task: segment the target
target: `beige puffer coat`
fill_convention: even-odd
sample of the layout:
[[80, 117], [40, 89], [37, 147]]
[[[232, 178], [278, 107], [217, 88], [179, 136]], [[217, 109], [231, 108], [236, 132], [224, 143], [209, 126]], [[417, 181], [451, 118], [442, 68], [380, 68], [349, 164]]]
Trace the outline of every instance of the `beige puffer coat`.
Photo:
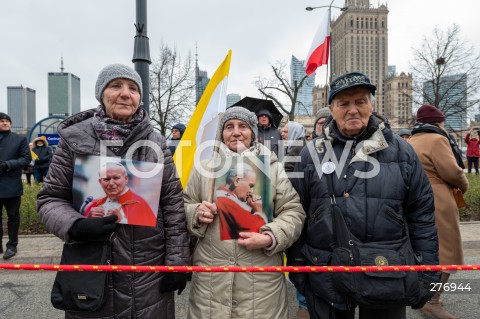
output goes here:
[[[164, 156], [164, 167], [156, 227], [150, 227], [127, 225], [117, 225], [116, 234], [112, 244], [112, 263], [119, 265], [189, 265], [188, 233], [187, 234], [181, 185], [175, 174], [175, 168], [170, 153], [166, 147], [165, 138], [154, 131], [149, 122], [149, 117], [145, 116], [143, 121], [137, 125], [126, 139], [117, 156], [124, 158], [131, 145], [140, 140], [148, 140], [160, 146]], [[77, 154], [90, 155], [99, 155], [100, 145], [92, 126], [92, 117], [95, 110], [93, 109], [75, 115], [63, 121], [57, 129], [61, 139], [52, 161], [47, 178], [38, 195], [38, 212], [43, 222], [50, 231], [63, 240], [69, 241], [68, 231], [76, 220], [83, 217], [72, 208], [72, 187], [74, 163]], [[93, 313], [66, 313], [66, 318], [110, 318], [121, 319], [141, 318], [172, 319], [175, 314], [173, 293], [159, 293], [163, 277], [163, 273], [146, 273], [121, 272], [117, 273], [109, 273], [110, 279], [106, 303], [102, 309]], [[132, 159], [149, 162], [158, 162], [157, 155], [151, 147], [140, 147], [134, 153]], [[115, 156], [109, 149], [108, 156]]]
[[[277, 244], [273, 250], [269, 251], [262, 249], [250, 251], [238, 245], [236, 240], [220, 240], [218, 214], [208, 227], [204, 224], [196, 223], [197, 217], [196, 208], [203, 200], [207, 200], [208, 192], [208, 178], [194, 170], [191, 176], [184, 195], [187, 218], [187, 225], [190, 233], [200, 238], [193, 256], [193, 264], [203, 266], [282, 266], [282, 252], [291, 245], [300, 235], [303, 225], [305, 215], [297, 194], [286, 175], [283, 168], [276, 155], [261, 144], [256, 143], [252, 148], [240, 155], [230, 151], [222, 144], [221, 152], [227, 156], [265, 155], [270, 153], [270, 168], [271, 188], [274, 211], [274, 220], [261, 227], [261, 231], [270, 231], [274, 234]], [[231, 319], [236, 318], [263, 319], [288, 319], [288, 309], [286, 281], [284, 273], [194, 273], [190, 293], [188, 315], [188, 319], [205, 318]]]

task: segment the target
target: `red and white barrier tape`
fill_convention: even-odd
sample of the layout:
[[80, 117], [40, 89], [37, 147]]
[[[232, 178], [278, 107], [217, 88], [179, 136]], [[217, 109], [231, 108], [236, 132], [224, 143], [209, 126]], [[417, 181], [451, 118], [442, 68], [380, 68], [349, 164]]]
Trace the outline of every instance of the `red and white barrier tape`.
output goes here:
[[0, 269], [8, 270], [51, 271], [94, 271], [117, 272], [389, 272], [424, 271], [441, 271], [452, 270], [469, 271], [480, 270], [480, 265], [419, 265], [411, 266], [407, 265], [397, 266], [303, 266], [258, 266], [254, 267], [226, 266], [140, 266], [118, 265], [67, 265], [45, 264], [16, 264], [10, 263], [8, 264], [0, 264]]

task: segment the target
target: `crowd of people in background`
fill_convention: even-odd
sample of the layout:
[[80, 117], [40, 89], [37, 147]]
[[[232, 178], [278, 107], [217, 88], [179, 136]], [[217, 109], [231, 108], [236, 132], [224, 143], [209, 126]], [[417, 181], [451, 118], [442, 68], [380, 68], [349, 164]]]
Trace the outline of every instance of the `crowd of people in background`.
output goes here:
[[[208, 177], [195, 167], [183, 191], [172, 158], [187, 126], [181, 123], [172, 126], [169, 140], [154, 130], [146, 113], [139, 107], [142, 95], [142, 82], [137, 72], [125, 65], [112, 64], [99, 71], [95, 91], [99, 106], [64, 119], [57, 129], [61, 138], [54, 154], [45, 137], [35, 138], [29, 145], [26, 138], [10, 131], [11, 117], [0, 112], [0, 210], [5, 207], [7, 212], [8, 240], [3, 258], [10, 259], [17, 253], [20, 203], [23, 192], [22, 169], [30, 186], [32, 173], [36, 183], [43, 183], [38, 198], [38, 212], [47, 229], [67, 243], [96, 241], [112, 237], [112, 263], [126, 265], [281, 266], [285, 261], [292, 266], [330, 265], [334, 245], [331, 208], [332, 198], [343, 213], [352, 235], [365, 242], [398, 240], [402, 235], [399, 219], [408, 225], [410, 243], [423, 264], [464, 264], [457, 205], [452, 192], [455, 187], [465, 194], [469, 185], [462, 166], [459, 148], [445, 130], [445, 115], [434, 105], [423, 105], [418, 110], [412, 131], [404, 127], [395, 134], [387, 119], [374, 111], [376, 87], [364, 73], [351, 72], [331, 81], [327, 107], [318, 110], [310, 135], [300, 122], [288, 121], [277, 127], [269, 110], [261, 109], [255, 113], [238, 106], [228, 108], [221, 118], [218, 129], [220, 140], [219, 156], [239, 159], [249, 156], [267, 156], [268, 160], [271, 196], [263, 199], [250, 195], [257, 182], [256, 174], [247, 167], [231, 172], [225, 183], [212, 195]], [[108, 141], [122, 146], [106, 147], [107, 156], [125, 158], [130, 147], [143, 139], [160, 146], [162, 159], [150, 148], [144, 146], [133, 153], [133, 160], [164, 164], [159, 204], [152, 227], [130, 225], [119, 220], [134, 220], [134, 215], [104, 214], [102, 206], [108, 201], [113, 201], [121, 212], [128, 210], [119, 199], [127, 190], [128, 177], [123, 167], [124, 188], [115, 190], [119, 195], [90, 205], [86, 216], [78, 213], [72, 205], [73, 173], [77, 154], [99, 155], [102, 142]], [[188, 303], [188, 318], [288, 318], [287, 281], [282, 273], [208, 273], [194, 272], [192, 277]], [[181, 293], [190, 277], [185, 273], [112, 273], [104, 307], [96, 313], [66, 312], [66, 318], [113, 318], [127, 314], [131, 317], [174, 318], [174, 291]], [[295, 319], [354, 319], [355, 312], [348, 299], [334, 288], [331, 273], [290, 273], [289, 280], [296, 286], [299, 308]], [[479, 128], [472, 128], [465, 136], [468, 173], [479, 174]], [[359, 307], [359, 319], [406, 318], [406, 307]], [[439, 318], [458, 318], [442, 306], [440, 289], [425, 303], [414, 305], [423, 314]], [[255, 225], [233, 224], [233, 217], [248, 214], [263, 216], [262, 207], [257, 201], [266, 201], [274, 207], [272, 220], [262, 216]], [[320, 163], [331, 162], [330, 155], [340, 159], [345, 149], [353, 147], [341, 165], [334, 166], [332, 183], [327, 180], [332, 172]], [[439, 280], [443, 287], [449, 280], [451, 272], [444, 271]], [[419, 273], [419, 280], [426, 283], [435, 282], [435, 278]], [[239, 211], [233, 214], [227, 210], [234, 209], [230, 198], [235, 198]], [[108, 196], [110, 189], [110, 177], [102, 187]], [[230, 229], [230, 238], [221, 238], [222, 229]], [[215, 162], [213, 158], [199, 164], [206, 167]], [[386, 212], [387, 217], [377, 218], [378, 212]], [[363, 178], [373, 181], [365, 184]]]

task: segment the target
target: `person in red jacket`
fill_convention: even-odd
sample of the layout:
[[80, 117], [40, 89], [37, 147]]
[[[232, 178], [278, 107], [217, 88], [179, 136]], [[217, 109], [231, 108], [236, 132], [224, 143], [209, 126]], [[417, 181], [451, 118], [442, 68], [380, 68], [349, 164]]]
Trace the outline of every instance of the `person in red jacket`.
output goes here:
[[99, 218], [114, 215], [118, 216], [117, 223], [134, 225], [155, 226], [157, 219], [150, 206], [143, 198], [136, 194], [127, 186], [128, 180], [128, 174], [123, 164], [110, 162], [106, 164], [100, 173], [99, 183], [107, 196], [93, 200], [85, 209], [84, 215], [90, 218]]
[[472, 129], [465, 135], [465, 141], [467, 145], [467, 151], [466, 155], [467, 157], [468, 173], [471, 173], [472, 165], [474, 165], [476, 174], [479, 174], [479, 159], [480, 155], [479, 146], [480, 142], [479, 135], [479, 128], [477, 127]]
[[260, 232], [260, 227], [264, 225], [267, 221], [265, 214], [262, 211], [262, 203], [261, 198], [253, 193], [256, 182], [256, 174], [250, 165], [244, 163], [241, 165], [235, 165], [227, 171], [226, 185], [218, 187], [216, 191], [217, 201], [217, 209], [219, 213], [220, 223], [220, 234], [221, 240], [238, 239], [240, 232]]

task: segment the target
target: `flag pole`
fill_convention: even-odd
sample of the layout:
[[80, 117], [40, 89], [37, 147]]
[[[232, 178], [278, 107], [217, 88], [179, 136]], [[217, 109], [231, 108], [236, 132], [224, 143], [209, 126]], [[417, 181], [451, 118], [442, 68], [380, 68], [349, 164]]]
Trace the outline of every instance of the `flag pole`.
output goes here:
[[[328, 107], [328, 103], [329, 75], [329, 65], [331, 71], [332, 67], [331, 65], [332, 61], [332, 41], [330, 40], [329, 47], [329, 55], [327, 63], [326, 77], [325, 90], [326, 94], [325, 95], [325, 106]], [[334, 0], [330, 3], [330, 5], [328, 9], [328, 22], [330, 39], [332, 38], [331, 31], [331, 24], [330, 26], [331, 18], [331, 7]]]
[[[213, 203], [213, 195], [215, 191], [215, 186], [214, 169], [214, 165], [210, 166], [209, 188], [208, 197], [207, 201], [210, 203]], [[216, 164], [215, 163], [216, 158], [217, 159], [219, 155], [220, 139], [220, 130], [222, 129], [218, 128], [216, 133], [214, 149], [213, 150], [213, 164]], [[219, 114], [217, 126], [219, 125], [223, 116], [223, 112], [220, 112]]]

